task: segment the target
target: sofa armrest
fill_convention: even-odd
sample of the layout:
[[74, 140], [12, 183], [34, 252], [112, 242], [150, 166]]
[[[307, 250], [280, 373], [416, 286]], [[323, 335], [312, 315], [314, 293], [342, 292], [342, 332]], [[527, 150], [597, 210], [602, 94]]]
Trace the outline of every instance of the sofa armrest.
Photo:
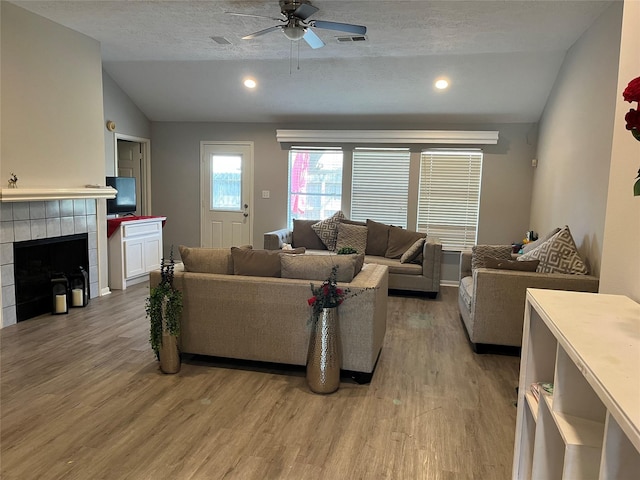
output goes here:
[[469, 248], [469, 250], [464, 250], [460, 252], [459, 278], [460, 279], [472, 275], [471, 261], [472, 257], [472, 252]]
[[427, 236], [423, 249], [423, 260], [422, 264], [424, 277], [431, 280], [433, 291], [439, 291], [439, 287], [441, 274], [442, 252], [442, 244], [439, 238], [432, 236]]
[[287, 228], [283, 228], [275, 231], [264, 233], [264, 249], [269, 250], [274, 250], [281, 249], [284, 243], [292, 244], [292, 230]]

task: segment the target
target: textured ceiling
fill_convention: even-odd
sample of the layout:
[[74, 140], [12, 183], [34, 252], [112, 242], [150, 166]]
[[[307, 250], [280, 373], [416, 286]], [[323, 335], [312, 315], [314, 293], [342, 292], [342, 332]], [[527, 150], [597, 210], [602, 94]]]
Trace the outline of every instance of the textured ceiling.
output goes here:
[[[313, 51], [305, 42], [292, 43], [278, 31], [246, 41], [240, 37], [279, 23], [271, 19], [229, 15], [225, 11], [277, 17], [280, 9], [277, 1], [100, 1], [32, 0], [11, 2], [100, 41], [105, 70], [152, 121], [308, 122], [325, 121], [464, 122], [537, 122], [567, 50], [606, 8], [611, 1], [564, 0], [384, 1], [371, 0], [311, 2], [320, 10], [310, 18], [366, 25], [368, 29], [365, 42], [337, 42], [344, 33], [315, 29], [327, 46]], [[435, 92], [431, 85], [439, 75], [451, 79], [451, 88], [445, 92]], [[258, 88], [248, 92], [240, 83], [246, 75], [258, 80]], [[210, 36], [226, 37], [230, 45], [217, 45]]]

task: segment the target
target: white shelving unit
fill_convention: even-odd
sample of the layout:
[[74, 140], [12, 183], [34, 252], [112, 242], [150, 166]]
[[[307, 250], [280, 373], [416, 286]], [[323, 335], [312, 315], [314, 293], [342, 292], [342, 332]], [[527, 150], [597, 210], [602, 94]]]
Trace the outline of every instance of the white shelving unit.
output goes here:
[[108, 239], [109, 255], [109, 284], [111, 289], [123, 290], [132, 285], [146, 281], [149, 277], [149, 272], [160, 268], [160, 264], [163, 252], [162, 223], [167, 217], [154, 217], [125, 221], [120, 224], [115, 232]]
[[[555, 480], [623, 480], [640, 478], [640, 305], [625, 296], [533, 289], [527, 291], [521, 363], [512, 479]], [[530, 385], [537, 382], [550, 382], [554, 384], [553, 395], [541, 394], [539, 402], [531, 393]]]

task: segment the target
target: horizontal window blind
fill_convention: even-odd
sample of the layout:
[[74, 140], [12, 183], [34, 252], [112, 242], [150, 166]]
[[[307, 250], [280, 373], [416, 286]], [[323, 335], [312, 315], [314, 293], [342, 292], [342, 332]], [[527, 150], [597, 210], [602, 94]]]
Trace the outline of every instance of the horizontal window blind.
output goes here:
[[430, 150], [422, 151], [418, 207], [418, 230], [440, 238], [444, 250], [460, 250], [476, 245], [477, 237], [481, 176], [483, 155], [481, 151]]
[[406, 150], [375, 150], [357, 149], [353, 151], [352, 174], [351, 219], [361, 221], [370, 219], [383, 223], [406, 227], [407, 221], [408, 190], [410, 157], [410, 152]]

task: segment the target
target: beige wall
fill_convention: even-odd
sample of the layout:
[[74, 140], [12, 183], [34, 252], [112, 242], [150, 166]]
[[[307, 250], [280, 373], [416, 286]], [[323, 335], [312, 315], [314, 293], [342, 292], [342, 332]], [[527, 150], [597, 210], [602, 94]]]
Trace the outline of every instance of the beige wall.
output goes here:
[[[320, 125], [230, 124], [204, 123], [152, 122], [152, 189], [154, 214], [167, 216], [168, 220], [164, 230], [165, 254], [171, 244], [200, 245], [199, 207], [200, 141], [254, 141], [254, 232], [253, 245], [263, 248], [263, 232], [285, 227], [287, 215], [287, 151], [276, 142], [276, 128], [304, 128], [315, 129], [366, 128], [361, 125]], [[531, 124], [512, 124], [508, 125], [447, 125], [448, 129], [500, 130], [500, 139], [497, 145], [483, 146], [484, 156], [479, 239], [482, 243], [510, 243], [521, 238], [528, 227], [528, 218], [532, 171], [531, 160], [534, 154], [536, 128]], [[444, 263], [445, 279], [456, 282], [458, 278], [458, 254], [454, 254]], [[387, 125], [367, 125], [367, 129], [416, 129], [443, 128], [442, 125]], [[270, 199], [262, 199], [260, 193], [263, 189], [271, 192]], [[415, 204], [408, 211], [415, 211]]]
[[93, 39], [2, 1], [1, 55], [2, 69], [1, 98], [2, 131], [0, 179], [6, 182], [11, 172], [16, 172], [21, 187], [80, 187], [86, 184], [104, 182], [104, 138], [103, 134], [102, 73], [99, 43]]
[[[103, 125], [102, 74], [100, 44], [95, 40], [6, 2], [1, 1], [1, 108], [2, 126], [0, 148], [0, 181], [5, 182], [13, 171], [19, 177], [19, 187], [51, 187], [55, 188], [82, 187], [87, 184], [104, 184], [105, 170]], [[101, 292], [107, 291], [105, 201], [98, 202], [98, 226], [99, 284]]]
[[640, 76], [640, 32], [638, 28], [640, 21], [640, 2], [636, 1], [632, 2], [626, 1], [624, 7], [617, 88], [612, 150], [602, 260], [600, 292], [626, 295], [640, 303], [640, 250], [638, 246], [640, 235], [640, 197], [632, 197], [632, 188], [640, 166], [640, 144], [625, 128], [624, 115], [631, 108], [639, 109], [637, 103], [632, 104], [623, 101], [622, 93], [631, 79]]
[[608, 184], [616, 100], [618, 61], [622, 4], [617, 2], [607, 9], [571, 48], [567, 54], [541, 119], [537, 154], [538, 164], [534, 177], [531, 207], [531, 228], [543, 234], [558, 226], [569, 225], [580, 252], [590, 265], [592, 273], [599, 276], [604, 234]]

